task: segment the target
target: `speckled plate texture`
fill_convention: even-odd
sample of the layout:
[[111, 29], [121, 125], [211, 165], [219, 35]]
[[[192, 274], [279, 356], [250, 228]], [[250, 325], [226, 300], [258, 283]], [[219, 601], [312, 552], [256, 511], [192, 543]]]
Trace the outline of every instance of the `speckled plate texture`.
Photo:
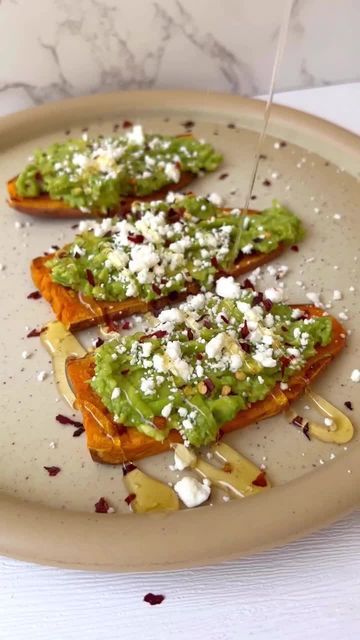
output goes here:
[[[220, 193], [228, 206], [243, 206], [256, 140], [262, 124], [264, 103], [233, 96], [192, 92], [158, 92], [127, 92], [87, 97], [47, 105], [4, 118], [0, 124], [2, 202], [0, 224], [1, 333], [0, 528], [0, 554], [63, 567], [121, 571], [148, 571], [194, 566], [233, 558], [279, 544], [323, 526], [355, 507], [360, 501], [360, 449], [358, 436], [346, 447], [309, 441], [281, 415], [226, 437], [227, 441], [258, 464], [265, 464], [274, 489], [251, 498], [226, 502], [215, 494], [211, 505], [169, 514], [131, 515], [124, 500], [126, 493], [120, 467], [94, 464], [87, 451], [84, 435], [74, 439], [73, 428], [55, 421], [56, 414], [73, 415], [60, 397], [52, 379], [50, 359], [37, 338], [26, 338], [28, 331], [52, 319], [51, 308], [42, 300], [28, 300], [27, 295], [34, 289], [29, 272], [30, 259], [73, 238], [72, 221], [38, 220], [11, 210], [6, 203], [5, 181], [19, 172], [34, 149], [88, 129], [89, 134], [109, 133], [125, 120], [143, 124], [147, 131], [174, 134], [186, 130], [185, 122], [192, 121], [194, 135], [208, 140], [224, 154], [224, 162], [217, 172], [193, 182], [192, 188], [197, 194]], [[289, 271], [283, 280], [288, 301], [307, 302], [306, 292], [318, 292], [332, 314], [342, 317], [349, 334], [348, 346], [313, 387], [345, 412], [344, 402], [351, 401], [355, 410], [348, 412], [356, 426], [360, 411], [359, 386], [351, 381], [349, 376], [360, 360], [357, 320], [359, 311], [360, 184], [360, 146], [358, 137], [317, 118], [284, 107], [274, 106], [254, 191], [253, 206], [263, 209], [275, 198], [290, 206], [302, 219], [308, 233], [298, 253], [288, 250], [273, 266], [288, 265]], [[140, 468], [165, 481], [176, 481], [178, 473], [168, 470], [172, 457], [169, 453], [139, 462]], [[115, 509], [115, 514], [95, 514], [94, 503], [104, 495]], [[49, 477], [43, 466], [60, 466], [61, 472], [55, 477]], [[272, 281], [266, 267], [259, 288]], [[342, 292], [342, 300], [332, 301], [335, 288]], [[300, 414], [304, 414], [305, 398], [296, 403]], [[41, 370], [48, 374], [41, 383], [37, 377]], [[89, 333], [78, 336], [86, 343]]]

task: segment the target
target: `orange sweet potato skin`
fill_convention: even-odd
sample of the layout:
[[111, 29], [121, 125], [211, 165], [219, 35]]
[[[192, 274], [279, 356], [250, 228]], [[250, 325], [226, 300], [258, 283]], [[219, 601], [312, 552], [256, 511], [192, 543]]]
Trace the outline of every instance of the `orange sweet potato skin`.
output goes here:
[[[74, 218], [104, 217], [103, 213], [96, 211], [84, 213], [77, 209], [71, 207], [61, 200], [53, 200], [47, 194], [43, 194], [37, 197], [29, 198], [22, 197], [17, 193], [16, 186], [17, 176], [7, 182], [8, 199], [8, 203], [10, 207], [24, 213], [39, 217]], [[117, 206], [106, 214], [107, 217], [124, 215], [129, 212], [134, 201], [148, 201], [164, 199], [169, 191], [180, 191], [186, 188], [193, 180], [197, 176], [190, 172], [183, 172], [180, 178], [179, 182], [170, 184], [144, 197], [134, 196], [125, 196], [121, 198]]]
[[[99, 324], [105, 320], [113, 320], [125, 317], [132, 314], [158, 310], [172, 303], [168, 296], [150, 302], [146, 302], [138, 298], [134, 298], [119, 302], [102, 302], [86, 298], [71, 289], [53, 282], [50, 271], [46, 265], [47, 261], [52, 258], [54, 254], [35, 258], [31, 264], [31, 274], [35, 285], [39, 290], [44, 298], [49, 302], [58, 320], [62, 322], [67, 329], [78, 330]], [[228, 275], [239, 276], [277, 257], [285, 249], [282, 244], [277, 249], [268, 254], [256, 254], [242, 257]], [[196, 282], [188, 284], [187, 291], [178, 296], [177, 301], [184, 299], [187, 295], [196, 293], [200, 290]]]
[[[116, 464], [131, 460], [136, 460], [163, 452], [169, 449], [172, 443], [181, 441], [181, 437], [177, 431], [171, 431], [168, 438], [161, 442], [156, 441], [151, 438], [140, 433], [134, 428], [119, 427], [113, 421], [110, 413], [104, 406], [101, 400], [88, 384], [94, 372], [94, 357], [90, 354], [84, 358], [71, 360], [68, 364], [67, 371], [77, 399], [77, 407], [82, 412], [87, 439], [87, 445], [93, 459], [98, 462]], [[333, 335], [331, 343], [325, 347], [318, 347], [316, 355], [308, 361], [302, 371], [294, 375], [289, 381], [289, 388], [285, 391], [281, 391], [279, 384], [275, 386], [271, 394], [266, 398], [253, 404], [246, 410], [242, 411], [232, 420], [222, 425], [221, 430], [225, 433], [245, 427], [253, 423], [275, 415], [284, 410], [291, 402], [301, 395], [306, 387], [329, 365], [332, 360], [345, 346], [345, 333], [343, 327], [336, 319], [332, 317]], [[295, 307], [308, 311], [312, 317], [321, 316], [322, 311], [311, 305], [297, 305]]]

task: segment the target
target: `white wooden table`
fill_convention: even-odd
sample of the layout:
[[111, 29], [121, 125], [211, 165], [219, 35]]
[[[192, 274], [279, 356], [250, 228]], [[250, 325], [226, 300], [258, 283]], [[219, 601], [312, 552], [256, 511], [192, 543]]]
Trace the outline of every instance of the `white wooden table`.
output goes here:
[[[30, 565], [0, 557], [0, 640], [99, 640], [104, 638], [134, 640], [248, 640], [304, 640], [357, 640], [360, 636], [360, 511], [327, 529], [288, 546], [235, 562], [203, 569], [157, 574], [120, 575], [73, 572]], [[360, 84], [347, 85], [279, 94], [276, 101], [315, 113], [360, 133]], [[152, 607], [142, 601], [148, 591], [165, 594], [166, 598], [162, 605]], [[15, 110], [21, 105], [7, 103], [0, 112]]]

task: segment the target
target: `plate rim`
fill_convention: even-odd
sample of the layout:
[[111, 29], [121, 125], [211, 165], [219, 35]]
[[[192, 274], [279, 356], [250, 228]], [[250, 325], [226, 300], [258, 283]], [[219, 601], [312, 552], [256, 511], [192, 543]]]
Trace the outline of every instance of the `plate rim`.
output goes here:
[[[0, 493], [0, 511], [3, 515], [0, 526], [0, 554], [22, 560], [65, 568], [102, 571], [129, 572], [169, 570], [214, 564], [283, 544], [321, 528], [360, 505], [360, 467], [357, 463], [360, 443], [333, 462], [250, 500], [230, 503], [167, 514], [133, 515], [129, 514], [99, 515], [91, 513], [55, 509]], [[2, 117], [0, 121], [1, 146], [5, 148], [24, 140], [24, 134], [31, 138], [67, 121], [75, 123], [115, 114], [116, 109], [137, 112], [192, 111], [193, 115], [200, 114], [206, 99], [206, 111], [218, 118], [225, 116], [235, 122], [248, 117], [261, 123], [264, 107], [264, 101], [227, 94], [184, 90], [136, 90], [122, 91], [71, 98], [35, 107]], [[321, 118], [289, 107], [273, 104], [269, 134], [279, 127], [286, 130], [292, 143], [299, 133], [304, 147], [304, 134], [310, 145], [320, 141], [324, 158], [324, 143], [329, 160], [339, 161], [339, 156], [360, 159], [359, 136]], [[260, 508], [262, 512], [262, 528], [255, 530], [242, 524], [252, 522]], [[151, 550], [147, 561], [137, 552], [144, 540]], [[311, 496], [311, 504], [299, 499], [307, 490]], [[233, 523], [232, 529], [223, 527], [223, 521]], [[171, 554], [176, 547], [176, 558]], [[298, 506], [294, 512], [293, 503]]]

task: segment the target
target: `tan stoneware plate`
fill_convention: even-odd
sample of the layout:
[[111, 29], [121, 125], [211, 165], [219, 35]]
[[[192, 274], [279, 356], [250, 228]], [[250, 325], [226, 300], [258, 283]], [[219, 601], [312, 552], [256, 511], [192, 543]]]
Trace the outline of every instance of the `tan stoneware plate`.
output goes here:
[[[73, 236], [72, 221], [39, 220], [13, 211], [6, 204], [5, 181], [19, 172], [34, 148], [78, 134], [86, 127], [90, 134], [110, 132], [125, 120], [143, 124], [147, 131], [177, 134], [186, 129], [185, 122], [193, 121], [192, 133], [213, 143], [225, 155], [224, 163], [218, 171], [193, 183], [194, 192], [206, 194], [214, 191], [224, 196], [227, 206], [243, 205], [257, 134], [261, 126], [264, 103], [228, 95], [187, 92], [144, 92], [101, 95], [54, 103], [4, 118], [0, 124], [2, 206], [0, 219], [1, 341], [0, 520], [0, 554], [46, 564], [83, 569], [119, 571], [150, 571], [194, 566], [231, 559], [288, 541], [323, 526], [357, 506], [360, 500], [360, 448], [358, 436], [346, 447], [310, 441], [281, 415], [233, 434], [225, 440], [258, 464], [265, 464], [274, 488], [255, 497], [225, 503], [219, 494], [210, 505], [168, 514], [132, 515], [124, 501], [126, 494], [120, 467], [95, 465], [87, 453], [84, 436], [74, 439], [72, 427], [60, 425], [55, 419], [56, 413], [73, 414], [60, 397], [52, 379], [49, 358], [37, 338], [26, 338], [28, 331], [52, 319], [51, 308], [42, 300], [27, 300], [27, 295], [34, 289], [29, 276], [29, 261], [54, 245], [61, 245]], [[275, 197], [288, 205], [302, 218], [308, 233], [298, 252], [288, 250], [273, 266], [286, 265], [290, 268], [284, 280], [287, 297], [293, 302], [306, 302], [306, 292], [318, 292], [331, 313], [348, 317], [344, 323], [350, 331], [348, 346], [313, 387], [359, 423], [360, 386], [350, 381], [351, 370], [360, 366], [359, 335], [356, 323], [359, 311], [360, 184], [360, 146], [358, 137], [320, 119], [283, 107], [274, 106], [254, 194], [253, 207], [264, 208]], [[170, 453], [140, 462], [139, 466], [163, 481], [176, 481], [176, 473], [169, 470]], [[94, 503], [104, 495], [116, 510], [114, 514], [94, 514]], [[49, 478], [43, 465], [62, 467], [60, 474]], [[297, 403], [298, 413], [305, 414], [306, 398]], [[334, 288], [342, 292], [342, 300], [332, 302]], [[346, 400], [354, 403], [352, 413], [343, 407]], [[36, 378], [40, 370], [48, 374], [42, 383]], [[89, 341], [89, 333], [79, 336], [83, 342]], [[265, 268], [265, 282], [271, 281]]]

